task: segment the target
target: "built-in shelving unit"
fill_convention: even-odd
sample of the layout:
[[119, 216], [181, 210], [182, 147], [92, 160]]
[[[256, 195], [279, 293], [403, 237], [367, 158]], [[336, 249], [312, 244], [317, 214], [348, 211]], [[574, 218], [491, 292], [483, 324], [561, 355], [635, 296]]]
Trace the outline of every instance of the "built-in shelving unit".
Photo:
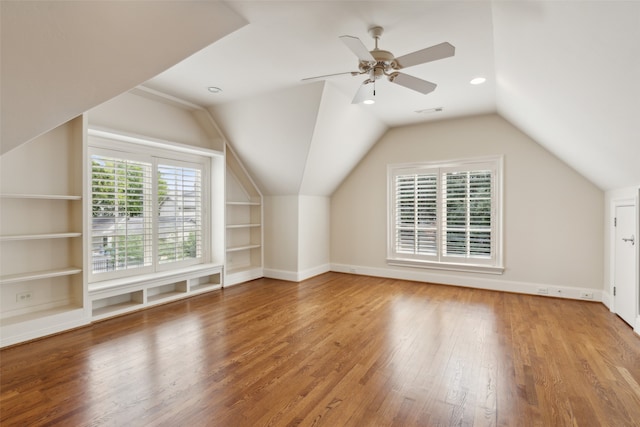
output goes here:
[[0, 246], [1, 256], [0, 295], [0, 337], [2, 346], [8, 345], [86, 324], [86, 292], [83, 279], [82, 220], [82, 186], [84, 117], [80, 116], [37, 138], [1, 156], [0, 199]]
[[0, 276], [0, 283], [6, 284], [19, 282], [58, 277], [78, 274], [82, 272], [81, 268], [70, 267], [68, 268], [62, 268], [49, 270], [29, 272], [28, 273], [10, 274]]
[[226, 158], [226, 252], [225, 287], [263, 276], [263, 218], [262, 195], [241, 163], [231, 148], [227, 145]]
[[[227, 266], [235, 273], [232, 277], [240, 282], [262, 276], [262, 197], [234, 155], [227, 160], [224, 137], [208, 112], [200, 107], [145, 88], [140, 88], [115, 98], [0, 156], [0, 348], [88, 324], [92, 322], [221, 288], [225, 282]], [[91, 208], [86, 199], [90, 196], [88, 147], [90, 128], [95, 131], [119, 133], [128, 142], [151, 145], [156, 148], [203, 155], [211, 160], [211, 191], [207, 208], [211, 227], [205, 263], [174, 270], [89, 283], [90, 233]], [[225, 204], [225, 161], [236, 177], [229, 203]], [[226, 248], [224, 228], [226, 235], [231, 246]], [[225, 224], [225, 218], [233, 218], [232, 222]], [[226, 257], [233, 253], [233, 263]]]
[[173, 270], [163, 273], [156, 273], [137, 276], [133, 278], [117, 279], [93, 283], [89, 285], [89, 297], [91, 301], [91, 316], [94, 321], [111, 317], [146, 308], [153, 305], [170, 302], [182, 298], [222, 288], [222, 265], [198, 265], [178, 270]]

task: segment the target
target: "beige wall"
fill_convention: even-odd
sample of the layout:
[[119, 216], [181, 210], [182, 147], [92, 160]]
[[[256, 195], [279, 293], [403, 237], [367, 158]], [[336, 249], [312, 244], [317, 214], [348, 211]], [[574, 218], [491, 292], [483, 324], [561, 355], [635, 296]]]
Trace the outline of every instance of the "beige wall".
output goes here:
[[[296, 273], [298, 269], [297, 243], [298, 239], [298, 196], [266, 196], [264, 200], [264, 267], [266, 276], [282, 278], [278, 274], [279, 272]], [[294, 280], [292, 277], [287, 279]]]
[[292, 281], [299, 281], [309, 277], [329, 271], [330, 201], [329, 197], [315, 196], [292, 196], [268, 196], [264, 198], [265, 230], [265, 276]]
[[200, 112], [186, 104], [182, 105], [171, 103], [170, 98], [154, 97], [136, 89], [136, 93], [126, 92], [88, 111], [88, 118], [90, 127], [102, 128], [132, 135], [136, 135], [209, 149], [223, 150], [223, 141], [220, 135], [212, 135], [207, 128], [213, 128], [212, 122], [207, 123], [198, 120], [198, 114], [207, 114], [204, 110]]
[[328, 270], [329, 266], [330, 244], [329, 240], [330, 232], [330, 198], [319, 196], [309, 196], [301, 195], [299, 199], [299, 270], [302, 272], [313, 272], [317, 269], [321, 269]]
[[[541, 286], [548, 286], [551, 293], [564, 297], [579, 297], [578, 289], [593, 289], [597, 300], [601, 299], [603, 286], [603, 192], [514, 127], [497, 115], [484, 115], [391, 129], [374, 147], [331, 197], [331, 261], [333, 270], [397, 277], [494, 289], [533, 293]], [[505, 272], [501, 275], [494, 275], [393, 267], [386, 264], [387, 198], [387, 164], [468, 158], [504, 154], [504, 248]]]

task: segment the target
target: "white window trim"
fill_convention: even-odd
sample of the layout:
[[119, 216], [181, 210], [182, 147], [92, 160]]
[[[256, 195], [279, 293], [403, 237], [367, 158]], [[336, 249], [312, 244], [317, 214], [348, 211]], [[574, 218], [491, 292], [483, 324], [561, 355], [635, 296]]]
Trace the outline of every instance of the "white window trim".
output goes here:
[[[395, 266], [412, 267], [501, 275], [504, 271], [503, 249], [504, 245], [503, 236], [504, 209], [503, 198], [503, 180], [504, 156], [488, 156], [479, 158], [413, 163], [393, 164], [387, 165], [387, 264]], [[394, 243], [395, 239], [395, 193], [394, 176], [398, 175], [400, 171], [432, 171], [437, 169], [440, 177], [442, 170], [461, 168], [471, 170], [476, 166], [481, 167], [491, 163], [494, 171], [494, 198], [493, 205], [495, 222], [492, 235], [492, 247], [495, 255], [487, 262], [472, 258], [459, 260], [464, 262], [453, 262], [449, 260], [443, 260], [439, 252], [438, 257], [422, 256], [408, 257], [395, 253]], [[441, 188], [439, 183], [438, 188], [438, 212], [441, 212], [441, 201], [440, 192]], [[441, 226], [439, 223], [436, 240], [440, 241]], [[440, 224], [440, 216], [437, 220]]]
[[[203, 148], [189, 146], [182, 144], [122, 134], [99, 129], [88, 129], [88, 138], [87, 149], [88, 166], [86, 170], [87, 177], [89, 184], [92, 179], [91, 154], [101, 154], [112, 156], [122, 153], [123, 157], [133, 159], [147, 161], [152, 164], [152, 183], [154, 195], [157, 189], [156, 177], [158, 161], [198, 163], [203, 165], [203, 174], [202, 179], [209, 191], [203, 191], [202, 197], [203, 217], [202, 256], [195, 261], [180, 261], [168, 264], [159, 264], [155, 259], [151, 268], [145, 267], [135, 270], [127, 270], [98, 274], [93, 274], [91, 266], [92, 258], [91, 254], [87, 254], [87, 261], [88, 283], [96, 283], [118, 279], [134, 279], [141, 274], [161, 273], [190, 266], [208, 266], [212, 259], [211, 244], [213, 222], [209, 211], [211, 211], [211, 191], [218, 186], [212, 180], [212, 171], [214, 158], [221, 156], [220, 152]], [[86, 238], [90, 239], [92, 204], [91, 185], [88, 185], [85, 207], [88, 220]], [[153, 253], [157, 255], [157, 225], [154, 224]], [[153, 211], [157, 212], [157, 201], [153, 200]], [[87, 247], [91, 248], [91, 245], [87, 239]]]

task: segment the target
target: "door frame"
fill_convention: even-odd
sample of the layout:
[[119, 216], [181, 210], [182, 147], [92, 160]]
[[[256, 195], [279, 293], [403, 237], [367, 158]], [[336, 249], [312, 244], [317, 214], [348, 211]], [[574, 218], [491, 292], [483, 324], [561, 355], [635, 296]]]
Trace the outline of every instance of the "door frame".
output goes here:
[[616, 258], [615, 247], [616, 229], [614, 224], [614, 220], [616, 216], [616, 208], [624, 206], [633, 206], [635, 213], [635, 228], [634, 235], [636, 236], [635, 253], [635, 264], [634, 283], [636, 287], [635, 316], [635, 321], [633, 327], [635, 332], [640, 335], [640, 279], [639, 275], [640, 269], [640, 252], [638, 248], [640, 245], [640, 238], [639, 234], [640, 228], [640, 216], [638, 210], [640, 195], [640, 188], [636, 192], [635, 197], [629, 198], [615, 199], [611, 201], [610, 242], [610, 252], [609, 291], [611, 304], [610, 311], [616, 314], [615, 299], [613, 292], [615, 277], [615, 272]]

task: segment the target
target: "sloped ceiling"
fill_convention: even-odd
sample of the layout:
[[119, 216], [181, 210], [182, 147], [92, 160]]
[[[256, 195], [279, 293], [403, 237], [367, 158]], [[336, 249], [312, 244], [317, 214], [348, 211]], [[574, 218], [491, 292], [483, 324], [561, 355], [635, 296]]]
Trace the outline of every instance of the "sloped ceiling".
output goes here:
[[329, 196], [370, 148], [388, 128], [368, 111], [350, 103], [350, 99], [329, 83], [316, 82], [212, 107], [210, 111], [228, 139], [234, 142], [234, 149], [264, 193], [271, 195], [310, 195]]
[[578, 2], [552, 1], [548, 2], [494, 2], [493, 9], [497, 105], [498, 112], [602, 189], [620, 188], [640, 184], [640, 1], [582, 1]]
[[[640, 1], [246, 1], [236, 0], [228, 2], [165, 1], [89, 2], [0, 2], [2, 9], [2, 148], [3, 152], [127, 90], [210, 43], [219, 40], [144, 83], [148, 87], [194, 102], [211, 110], [233, 146], [267, 194], [328, 194], [388, 126], [496, 111], [604, 190], [640, 184], [640, 82]], [[346, 75], [321, 81], [301, 82], [304, 77], [355, 70], [357, 59], [337, 38], [345, 34], [359, 37], [369, 49], [374, 45], [366, 29], [374, 24], [386, 28], [379, 46], [399, 56], [446, 40], [456, 46], [456, 56], [406, 69], [407, 73], [439, 84], [435, 92], [424, 96], [384, 81], [379, 83], [375, 106], [351, 105], [350, 101], [363, 78]], [[469, 80], [480, 74], [488, 79], [483, 86], [470, 86]], [[442, 107], [442, 113], [418, 114], [414, 111]], [[222, 94], [213, 95], [206, 90], [209, 85], [223, 88]]]
[[322, 96], [323, 83], [299, 86], [260, 95], [252, 98], [227, 103], [217, 108], [211, 108], [214, 117], [221, 127], [223, 132], [233, 143], [234, 149], [263, 192], [268, 194], [285, 195], [298, 194], [300, 187]]
[[1, 1], [1, 121], [0, 146], [3, 153], [136, 86], [231, 32], [246, 24], [246, 20], [222, 2], [148, 1]]
[[368, 110], [352, 104], [347, 96], [328, 81], [325, 85], [310, 148], [307, 156], [304, 174], [300, 187], [299, 193], [303, 195], [320, 195], [327, 196], [331, 195], [344, 179], [369, 150], [380, 138], [387, 129], [386, 125], [379, 120]]
[[[602, 189], [618, 188], [640, 184], [640, 82], [640, 1], [605, 1], [283, 1], [234, 1], [229, 4], [251, 23], [148, 82], [149, 86], [209, 107], [251, 171], [255, 171], [267, 194], [323, 194], [335, 187], [334, 178], [344, 177], [355, 163], [352, 158], [342, 161], [345, 149], [364, 154], [376, 140], [380, 126], [391, 127], [423, 121], [496, 111]], [[367, 29], [374, 24], [386, 28], [379, 45], [399, 56], [446, 40], [457, 47], [454, 57], [409, 68], [405, 72], [439, 84], [435, 92], [424, 96], [382, 80], [376, 94], [377, 103], [372, 106], [356, 105], [366, 119], [354, 120], [361, 125], [347, 126], [342, 120], [363, 77], [348, 76], [329, 77], [324, 90], [306, 89], [302, 78], [354, 70], [357, 60], [337, 37], [346, 34], [359, 37], [369, 49], [373, 45]], [[307, 118], [304, 132], [283, 135], [281, 126], [294, 126], [300, 107], [316, 116]], [[250, 106], [257, 101], [279, 125], [269, 127]], [[277, 101], [281, 95], [295, 92], [301, 96], [295, 103]], [[470, 79], [478, 75], [488, 78], [482, 86], [469, 86]], [[213, 96], [204, 89], [208, 86], [220, 86], [224, 92]], [[416, 110], [442, 108], [442, 112], [416, 115]], [[275, 153], [283, 157], [280, 162], [270, 157]], [[372, 126], [367, 134], [360, 126]], [[257, 127], [252, 132], [242, 127]], [[296, 138], [286, 142], [281, 137]]]

